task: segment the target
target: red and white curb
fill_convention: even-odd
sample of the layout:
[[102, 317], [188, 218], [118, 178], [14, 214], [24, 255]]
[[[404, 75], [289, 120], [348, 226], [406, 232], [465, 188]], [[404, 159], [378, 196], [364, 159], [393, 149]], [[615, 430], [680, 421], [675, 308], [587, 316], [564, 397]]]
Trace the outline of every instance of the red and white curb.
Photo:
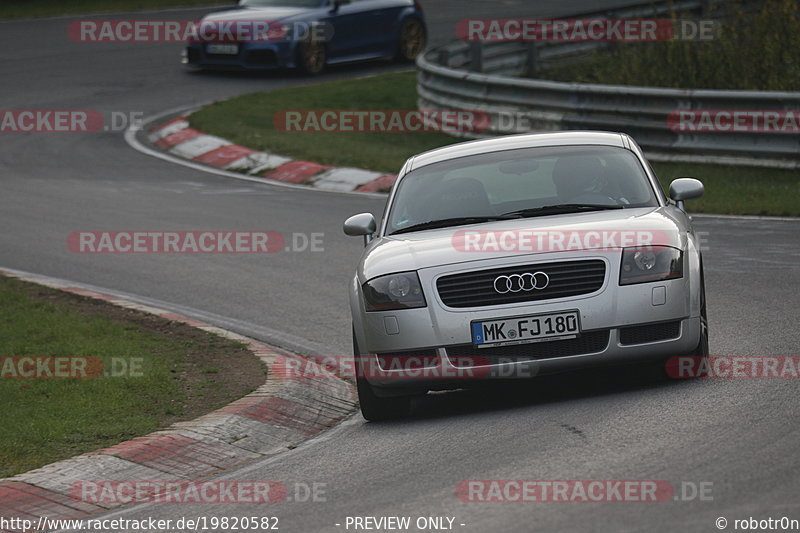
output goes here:
[[1, 274], [87, 297], [104, 300], [118, 306], [145, 312], [188, 325], [245, 344], [268, 368], [267, 382], [248, 395], [222, 408], [191, 421], [179, 422], [166, 429], [103, 449], [61, 461], [0, 481], [0, 516], [37, 521], [41, 517], [56, 519], [82, 518], [118, 505], [86, 503], [71, 497], [70, 487], [79, 482], [96, 480], [138, 482], [193, 481], [215, 474], [244, 462], [290, 449], [312, 436], [334, 425], [351, 414], [357, 405], [353, 385], [341, 379], [331, 379], [324, 368], [315, 369], [313, 375], [318, 379], [275, 379], [273, 364], [278, 361], [285, 365], [286, 358], [296, 358], [305, 365], [316, 365], [311, 361], [273, 348], [238, 334], [161, 309], [136, 303], [125, 299], [73, 286], [62, 280], [35, 275], [27, 275], [0, 269]]
[[391, 188], [397, 176], [355, 168], [325, 166], [313, 162], [299, 161], [237, 145], [219, 137], [208, 135], [190, 127], [187, 117], [181, 116], [159, 125], [149, 130], [148, 140], [154, 146], [175, 156], [210, 166], [219, 169], [243, 173], [254, 176], [331, 191], [350, 192], [385, 192]]

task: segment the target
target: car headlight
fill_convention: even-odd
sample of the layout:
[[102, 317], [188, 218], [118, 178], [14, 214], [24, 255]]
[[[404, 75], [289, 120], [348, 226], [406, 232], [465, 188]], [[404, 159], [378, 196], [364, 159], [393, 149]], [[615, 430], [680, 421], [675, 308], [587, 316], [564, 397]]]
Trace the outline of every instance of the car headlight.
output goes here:
[[619, 285], [627, 285], [681, 278], [683, 274], [683, 254], [680, 250], [665, 246], [648, 246], [644, 247], [625, 248], [622, 253]]
[[367, 311], [384, 311], [402, 309], [420, 308], [427, 306], [418, 276], [416, 272], [403, 272], [379, 277], [366, 282], [363, 286], [363, 290]]

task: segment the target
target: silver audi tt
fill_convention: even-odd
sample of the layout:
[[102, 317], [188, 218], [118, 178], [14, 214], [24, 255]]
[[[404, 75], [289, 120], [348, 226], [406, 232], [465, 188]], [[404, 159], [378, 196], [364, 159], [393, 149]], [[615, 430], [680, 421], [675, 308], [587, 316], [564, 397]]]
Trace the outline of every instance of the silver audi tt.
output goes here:
[[666, 360], [669, 356], [709, 354], [702, 260], [699, 244], [683, 201], [703, 195], [703, 183], [689, 177], [672, 182], [668, 199], [638, 145], [626, 134], [599, 132], [563, 132], [519, 135], [461, 143], [414, 156], [406, 162], [389, 197], [379, 226], [371, 213], [352, 216], [343, 224], [346, 235], [364, 236], [366, 247], [350, 289], [357, 385], [362, 413], [369, 420], [392, 418], [409, 412], [412, 396], [430, 391], [464, 387], [473, 381], [523, 378], [594, 365]]

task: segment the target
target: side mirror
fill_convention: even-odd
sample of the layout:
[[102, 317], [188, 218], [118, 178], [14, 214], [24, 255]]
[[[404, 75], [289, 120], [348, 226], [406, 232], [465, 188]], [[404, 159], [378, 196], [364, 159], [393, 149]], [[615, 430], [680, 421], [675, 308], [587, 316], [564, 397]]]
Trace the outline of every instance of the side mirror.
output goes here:
[[374, 216], [370, 213], [362, 213], [350, 217], [345, 222], [343, 228], [344, 233], [349, 236], [364, 236], [365, 245], [369, 243], [377, 229], [377, 225]]
[[670, 184], [669, 193], [670, 198], [677, 203], [678, 208], [685, 211], [685, 200], [693, 199], [701, 197], [704, 193], [704, 187], [701, 181], [693, 178], [683, 177], [675, 180]]

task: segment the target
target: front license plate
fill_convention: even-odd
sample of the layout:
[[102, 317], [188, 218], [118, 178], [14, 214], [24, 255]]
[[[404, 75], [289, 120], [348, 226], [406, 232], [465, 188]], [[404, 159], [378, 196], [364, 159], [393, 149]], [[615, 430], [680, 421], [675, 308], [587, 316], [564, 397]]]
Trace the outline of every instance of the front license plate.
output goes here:
[[471, 323], [473, 343], [479, 348], [529, 343], [542, 341], [575, 338], [580, 332], [579, 316], [577, 310], [557, 313], [510, 318], [498, 320], [475, 321]]
[[208, 54], [227, 55], [237, 55], [239, 51], [239, 45], [237, 44], [209, 43], [207, 46], [206, 50]]

